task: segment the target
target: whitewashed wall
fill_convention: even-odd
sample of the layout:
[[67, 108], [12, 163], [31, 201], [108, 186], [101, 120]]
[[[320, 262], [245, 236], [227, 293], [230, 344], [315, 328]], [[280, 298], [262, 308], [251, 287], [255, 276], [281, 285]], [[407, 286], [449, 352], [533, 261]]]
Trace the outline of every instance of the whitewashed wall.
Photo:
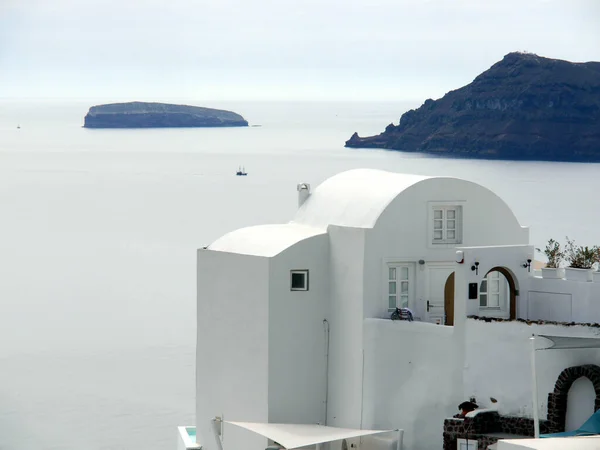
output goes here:
[[453, 328], [426, 323], [384, 320], [378, 319], [365, 319], [364, 325], [365, 329], [364, 348], [365, 359], [364, 374], [364, 401], [363, 422], [364, 428], [389, 429], [401, 428], [405, 430], [405, 448], [412, 450], [442, 449], [442, 428], [444, 419], [456, 413], [461, 399], [462, 385], [458, 382], [457, 373], [462, 367], [461, 361], [456, 359], [456, 342], [453, 338]]
[[[210, 420], [224, 413], [226, 420], [266, 422], [268, 418], [268, 300], [269, 266], [267, 258], [207, 250], [199, 250], [197, 265], [198, 294], [197, 311], [197, 356], [196, 415], [197, 441], [207, 450], [217, 450]], [[242, 448], [258, 450], [266, 446], [267, 440], [235, 427], [229, 426], [225, 435], [225, 448]]]
[[[327, 235], [320, 235], [302, 241], [269, 260], [269, 423], [325, 423], [326, 348], [326, 336], [323, 320], [329, 318], [329, 240]], [[309, 291], [290, 291], [290, 270], [309, 270]]]
[[[491, 407], [489, 398], [494, 396], [498, 401], [497, 406], [501, 414], [524, 414], [532, 418], [531, 393], [530, 338], [533, 333], [540, 334], [588, 337], [597, 337], [598, 330], [581, 326], [529, 325], [519, 322], [493, 322], [489, 323], [469, 318], [466, 322], [465, 350], [464, 397], [475, 396], [480, 407]], [[554, 390], [554, 386], [559, 375], [565, 368], [585, 364], [600, 364], [600, 350], [570, 350], [546, 350], [537, 352], [538, 391], [540, 418], [545, 418], [547, 410], [547, 395]]]
[[328, 425], [360, 429], [362, 400], [361, 392], [362, 388], [363, 309], [364, 299], [363, 283], [364, 237], [364, 229], [330, 226], [329, 230], [330, 236], [330, 272], [331, 280], [330, 293], [331, 297], [330, 310], [330, 355], [328, 411], [327, 421]]
[[[387, 312], [386, 296], [382, 290], [385, 286], [383, 264], [384, 259], [395, 259], [399, 261], [416, 261], [423, 259], [426, 264], [444, 262], [454, 264], [456, 247], [529, 244], [529, 229], [521, 226], [506, 203], [492, 192], [476, 184], [461, 180], [445, 178], [433, 178], [421, 182], [407, 189], [392, 201], [381, 215], [373, 229], [368, 231], [365, 255], [365, 291], [371, 299], [365, 306], [366, 317], [383, 317]], [[458, 202], [462, 205], [462, 243], [458, 245], [431, 245], [429, 232], [431, 218], [430, 213], [431, 203]], [[413, 308], [418, 316], [425, 317], [425, 306], [427, 298], [428, 271], [417, 268], [417, 284], [416, 303]]]
[[523, 299], [524, 305], [524, 316], [531, 320], [546, 320], [587, 323], [591, 322], [600, 323], [600, 282], [581, 282], [562, 279], [543, 279], [539, 277], [531, 277], [528, 284], [528, 291]]
[[[479, 289], [481, 282], [489, 271], [498, 267], [503, 267], [511, 274], [519, 294], [516, 299], [516, 318], [526, 318], [526, 309], [523, 299], [527, 297], [527, 286], [529, 286], [530, 274], [522, 265], [534, 253], [533, 245], [509, 245], [496, 247], [461, 247], [465, 258], [464, 263], [456, 265], [455, 280], [455, 304], [462, 298], [466, 306], [465, 316], [474, 315], [479, 315], [479, 299], [468, 299], [468, 283], [477, 283]], [[475, 261], [479, 262], [478, 270], [473, 272], [472, 268]]]

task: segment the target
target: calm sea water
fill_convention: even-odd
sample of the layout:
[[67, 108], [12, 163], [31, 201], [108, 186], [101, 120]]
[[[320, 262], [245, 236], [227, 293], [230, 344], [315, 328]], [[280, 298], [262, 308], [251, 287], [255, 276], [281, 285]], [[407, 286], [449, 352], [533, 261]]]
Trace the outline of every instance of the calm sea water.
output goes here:
[[[92, 130], [81, 128], [85, 112], [94, 102], [3, 102], [0, 108], [0, 449], [121, 449], [142, 448], [154, 450], [175, 448], [176, 426], [193, 424], [195, 397], [195, 251], [236, 227], [290, 220], [296, 208], [296, 183], [318, 183], [338, 172], [362, 166], [409, 173], [457, 176], [480, 183], [498, 193], [512, 208], [522, 224], [531, 226], [532, 242], [540, 247], [549, 237], [562, 238], [566, 235], [585, 245], [600, 244], [599, 164], [580, 164], [454, 160], [384, 151], [345, 149], [342, 144], [356, 130], [362, 136], [380, 132], [415, 103], [213, 103], [203, 105], [235, 110], [259, 127], [232, 129]], [[250, 176], [233, 176], [239, 166], [244, 165]]]

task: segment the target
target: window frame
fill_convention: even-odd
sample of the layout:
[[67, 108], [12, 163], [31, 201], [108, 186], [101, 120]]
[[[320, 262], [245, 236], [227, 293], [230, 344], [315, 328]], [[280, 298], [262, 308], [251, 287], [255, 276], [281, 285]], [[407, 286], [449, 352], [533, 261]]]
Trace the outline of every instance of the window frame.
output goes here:
[[478, 441], [473, 439], [458, 438], [457, 441], [457, 446], [456, 446], [458, 450], [468, 449], [469, 450], [478, 450]]
[[[455, 246], [463, 244], [464, 207], [465, 201], [449, 201], [439, 202], [429, 202], [428, 215], [428, 248], [438, 248], [441, 246]], [[442, 239], [435, 239], [435, 232], [441, 230], [442, 234]], [[451, 239], [447, 238], [448, 231], [454, 231], [455, 237]], [[436, 228], [436, 221], [442, 220], [442, 229]], [[454, 220], [454, 229], [448, 229], [448, 222]], [[442, 211], [442, 218], [436, 218], [436, 211]], [[448, 218], [448, 211], [454, 211], [454, 218]]]
[[[394, 312], [396, 307], [401, 308], [405, 307], [412, 308], [412, 304], [414, 301], [416, 284], [415, 263], [411, 261], [390, 261], [385, 261], [384, 268], [384, 272], [383, 276], [384, 280], [384, 295], [387, 312]], [[407, 268], [407, 279], [400, 278], [401, 274], [401, 269]], [[402, 283], [407, 283], [407, 287], [406, 294], [403, 294], [401, 287]], [[390, 294], [390, 284], [395, 282], [395, 292]], [[390, 307], [390, 298], [395, 296], [395, 307]], [[390, 276], [391, 270], [395, 270], [395, 279], [391, 279]], [[404, 305], [401, 301], [402, 297], [406, 297], [406, 304]]]
[[[492, 317], [509, 319], [510, 315], [512, 298], [510, 281], [504, 273], [495, 269], [494, 271], [500, 274], [497, 279], [499, 283], [499, 306], [481, 306], [481, 283], [486, 280], [489, 273], [478, 283], [478, 296], [477, 301], [478, 315], [482, 317]], [[485, 294], [489, 296], [489, 284], [487, 284]], [[503, 293], [502, 283], [504, 283], [504, 291]]]
[[[292, 269], [294, 270], [290, 270], [290, 291], [308, 291], [309, 289], [309, 270], [307, 269]], [[293, 287], [293, 281], [294, 275], [304, 275], [304, 286], [300, 288], [297, 288]]]
[[[488, 273], [481, 281], [479, 285], [479, 308], [490, 311], [502, 311], [506, 309], [504, 306], [507, 302], [506, 298], [501, 298], [501, 287], [500, 283], [503, 282], [507, 283], [503, 274], [496, 270]], [[492, 295], [498, 296], [498, 305], [494, 306], [490, 306], [489, 299]], [[491, 282], [497, 282], [498, 284], [497, 289], [490, 291]], [[486, 304], [484, 305], [481, 304], [481, 300], [482, 294], [485, 295], [486, 300]], [[485, 283], [485, 291], [482, 291], [483, 283]], [[493, 278], [489, 278], [489, 276], [495, 274]], [[500, 274], [504, 279], [500, 278]], [[508, 295], [503, 295], [505, 297]]]

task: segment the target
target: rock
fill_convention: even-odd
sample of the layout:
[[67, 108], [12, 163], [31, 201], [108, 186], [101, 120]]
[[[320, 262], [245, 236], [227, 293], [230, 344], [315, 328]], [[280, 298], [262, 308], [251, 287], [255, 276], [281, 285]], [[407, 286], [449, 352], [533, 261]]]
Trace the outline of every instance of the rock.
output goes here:
[[438, 100], [427, 99], [420, 108], [403, 113], [398, 125], [388, 126], [380, 135], [360, 138], [356, 132], [346, 143], [346, 147], [365, 148], [380, 148], [410, 152], [421, 152], [456, 157], [495, 159], [600, 162], [600, 62], [575, 63], [542, 57], [526, 53], [510, 53], [466, 86], [448, 93]]
[[200, 107], [159, 103], [133, 102], [91, 106], [84, 120], [84, 128], [154, 128], [177, 127], [233, 127], [248, 126], [248, 123], [241, 115], [228, 111]]

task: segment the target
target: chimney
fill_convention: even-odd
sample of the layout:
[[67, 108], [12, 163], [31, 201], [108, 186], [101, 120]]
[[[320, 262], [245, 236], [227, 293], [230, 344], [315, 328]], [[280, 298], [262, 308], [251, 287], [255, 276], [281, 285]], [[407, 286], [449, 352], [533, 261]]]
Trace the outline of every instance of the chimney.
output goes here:
[[298, 197], [298, 207], [301, 207], [311, 194], [310, 189], [310, 184], [306, 183], [301, 183], [297, 185]]

